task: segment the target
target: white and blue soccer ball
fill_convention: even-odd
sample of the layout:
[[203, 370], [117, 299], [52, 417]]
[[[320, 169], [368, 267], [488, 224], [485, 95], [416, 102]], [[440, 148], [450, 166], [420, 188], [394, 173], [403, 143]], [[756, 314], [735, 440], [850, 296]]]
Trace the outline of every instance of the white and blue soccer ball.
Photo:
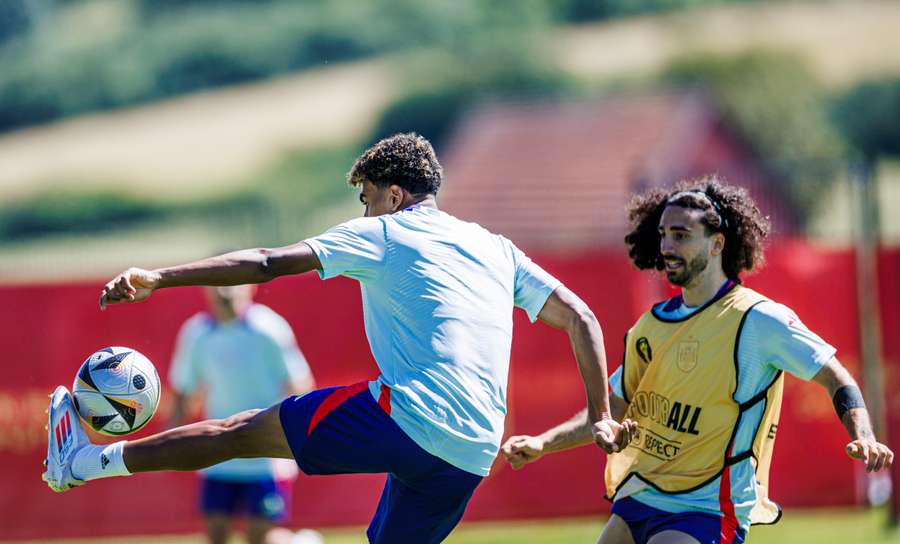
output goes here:
[[104, 348], [94, 353], [85, 360], [75, 377], [72, 392], [76, 408], [81, 418], [95, 431], [108, 435], [125, 435], [135, 432], [147, 424], [158, 408], [161, 391], [159, 375], [151, 361], [137, 350], [119, 346]]

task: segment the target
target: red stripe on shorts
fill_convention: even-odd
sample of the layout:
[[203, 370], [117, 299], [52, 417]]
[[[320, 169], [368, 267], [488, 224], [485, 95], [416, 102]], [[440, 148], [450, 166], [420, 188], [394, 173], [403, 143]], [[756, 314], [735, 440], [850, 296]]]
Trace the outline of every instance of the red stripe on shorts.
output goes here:
[[[723, 514], [720, 531], [720, 544], [733, 544], [737, 536], [738, 523], [736, 517], [734, 506], [731, 497], [730, 466], [726, 465], [721, 476], [719, 497], [720, 505], [720, 509]], [[731, 457], [733, 445], [729, 449], [727, 459]]]
[[307, 433], [308, 437], [321, 420], [326, 417], [329, 413], [337, 408], [347, 400], [364, 390], [368, 387], [368, 382], [364, 381], [356, 384], [335, 389], [323, 400], [314, 413], [309, 424]]
[[380, 390], [380, 395], [378, 403], [379, 405], [387, 415], [391, 415], [391, 410], [390, 397], [391, 391], [389, 387], [382, 383]]

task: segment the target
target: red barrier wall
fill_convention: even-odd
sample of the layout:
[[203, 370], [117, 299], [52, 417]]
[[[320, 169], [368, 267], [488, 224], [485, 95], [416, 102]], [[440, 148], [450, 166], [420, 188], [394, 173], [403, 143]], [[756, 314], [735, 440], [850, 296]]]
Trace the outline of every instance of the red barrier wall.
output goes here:
[[[96, 311], [100, 282], [88, 284], [0, 288], [0, 343], [5, 379], [0, 384], [0, 464], [4, 485], [0, 494], [0, 529], [4, 538], [76, 536], [199, 531], [194, 474], [160, 473], [98, 481], [69, 494], [53, 495], [39, 479], [44, 451], [46, 397], [59, 382], [69, 385], [80, 362], [95, 349], [108, 345], [125, 345], [141, 350], [154, 361], [163, 377], [167, 372], [175, 334], [182, 322], [204, 304], [200, 289], [161, 291], [145, 304]], [[855, 502], [854, 469], [842, 454], [845, 437], [827, 398], [818, 387], [789, 377], [773, 468], [773, 496], [784, 505], [837, 505]], [[320, 282], [314, 275], [283, 279], [261, 286], [258, 299], [288, 318], [321, 386], [351, 383], [377, 374], [364, 335], [358, 286], [348, 279]], [[794, 308], [807, 325], [839, 348], [839, 357], [852, 369], [858, 365], [852, 252], [819, 250], [793, 242], [770, 249], [766, 271], [747, 279], [747, 284]], [[556, 455], [516, 473], [500, 463], [476, 493], [465, 519], [521, 518], [604, 513], [609, 509], [602, 497], [603, 454], [592, 447]], [[538, 432], [573, 415], [583, 404], [583, 388], [565, 336], [547, 327], [529, 324], [521, 312], [516, 313], [506, 434]], [[649, 304], [666, 296], [666, 287], [658, 278], [635, 271], [619, 250], [571, 258], [534, 256], [537, 261], [586, 299], [604, 326], [610, 371], [620, 364], [623, 333]], [[319, 526], [367, 523], [376, 503], [384, 476], [300, 477], [292, 520], [296, 525]], [[160, 430], [169, 410], [164, 384], [161, 412], [140, 436]], [[899, 252], [892, 254], [892, 274], [900, 261]]]

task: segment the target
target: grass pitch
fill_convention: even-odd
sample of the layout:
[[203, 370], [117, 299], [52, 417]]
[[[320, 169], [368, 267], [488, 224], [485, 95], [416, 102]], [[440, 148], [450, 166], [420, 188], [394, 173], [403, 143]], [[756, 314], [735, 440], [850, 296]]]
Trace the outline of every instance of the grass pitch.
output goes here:
[[[887, 512], [883, 509], [871, 510], [825, 510], [787, 511], [782, 521], [773, 526], [754, 527], [747, 542], [753, 544], [900, 544], [900, 530], [887, 530]], [[446, 540], [447, 544], [594, 544], [603, 527], [603, 520], [589, 518], [536, 521], [478, 523], [464, 523]], [[170, 536], [42, 541], [28, 541], [28, 544], [48, 543], [63, 544], [200, 544], [206, 542], [201, 534], [182, 536]], [[349, 529], [322, 530], [326, 544], [365, 544], [364, 527]], [[245, 541], [235, 536], [230, 543], [235, 544]]]

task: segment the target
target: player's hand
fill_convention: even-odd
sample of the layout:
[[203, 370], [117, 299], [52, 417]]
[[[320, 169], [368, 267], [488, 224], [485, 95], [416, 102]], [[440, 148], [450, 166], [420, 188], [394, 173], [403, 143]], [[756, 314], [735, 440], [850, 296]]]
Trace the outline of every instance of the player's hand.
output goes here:
[[102, 290], [99, 303], [101, 311], [108, 305], [140, 302], [148, 298], [159, 285], [160, 277], [158, 273], [138, 268], [129, 268], [108, 282]]
[[633, 420], [625, 419], [620, 423], [612, 419], [602, 419], [592, 424], [592, 433], [595, 443], [608, 454], [618, 452], [624, 449], [632, 439], [637, 428], [637, 424]]
[[501, 450], [506, 459], [515, 471], [527, 464], [539, 459], [543, 454], [544, 445], [542, 440], [537, 437], [524, 435], [510, 437], [502, 446]]
[[889, 469], [893, 463], [894, 453], [886, 446], [878, 442], [871, 438], [866, 439], [859, 439], [849, 442], [845, 448], [847, 454], [850, 458], [862, 460], [866, 465], [866, 472], [877, 472], [883, 469]]

